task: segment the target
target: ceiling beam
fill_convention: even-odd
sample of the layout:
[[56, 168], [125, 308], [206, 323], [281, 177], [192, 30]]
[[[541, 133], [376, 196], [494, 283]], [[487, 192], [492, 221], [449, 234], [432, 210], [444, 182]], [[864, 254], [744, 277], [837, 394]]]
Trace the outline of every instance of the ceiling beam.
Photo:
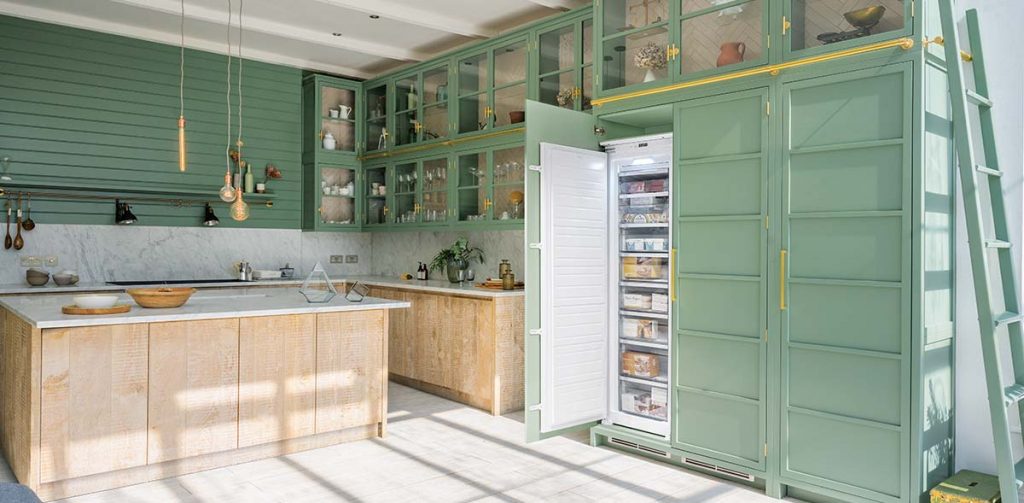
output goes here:
[[[0, 13], [12, 16], [36, 21], [122, 36], [176, 46], [180, 43], [180, 35], [177, 31], [173, 32], [149, 29], [123, 23], [90, 17], [39, 7], [0, 0]], [[369, 78], [373, 76], [365, 71], [345, 66], [307, 60], [269, 51], [244, 49], [244, 57], [248, 59], [304, 69], [317, 70], [360, 78]], [[194, 37], [186, 37], [186, 47], [218, 54], [226, 54], [226, 46], [223, 40], [211, 41]]]
[[570, 10], [580, 5], [579, 2], [572, 0], [527, 0], [531, 3], [554, 9], [563, 10]]
[[[279, 22], [244, 15], [243, 20], [244, 30], [326, 46], [369, 55], [403, 61], [421, 61], [429, 58], [429, 54], [403, 47], [394, 46], [373, 41], [364, 40], [343, 35], [337, 36]], [[180, 2], [176, 0], [113, 0], [114, 2], [173, 15], [180, 16], [181, 8]], [[225, 26], [227, 22], [226, 10], [213, 9], [206, 7], [186, 4], [185, 12], [186, 18]]]
[[413, 25], [462, 36], [482, 38], [488, 38], [496, 36], [498, 32], [481, 24], [454, 18], [434, 11], [390, 3], [385, 0], [378, 0], [371, 2], [364, 0], [315, 0], [333, 6], [370, 14], [375, 14], [387, 19]]

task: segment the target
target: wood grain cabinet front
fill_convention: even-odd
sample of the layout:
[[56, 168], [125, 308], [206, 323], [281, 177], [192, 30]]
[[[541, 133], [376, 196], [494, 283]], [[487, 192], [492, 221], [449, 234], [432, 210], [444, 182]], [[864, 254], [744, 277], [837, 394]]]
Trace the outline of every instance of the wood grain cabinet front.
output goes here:
[[316, 314], [246, 318], [240, 319], [239, 336], [239, 421], [238, 442], [240, 448], [260, 444], [312, 435], [315, 431]]
[[358, 312], [326, 313], [316, 315], [316, 403], [315, 424], [316, 434], [379, 423], [382, 430], [387, 408], [386, 398], [387, 363], [386, 348], [383, 336], [387, 331], [387, 313], [383, 311], [362, 311]]
[[40, 482], [44, 483], [146, 465], [148, 357], [149, 332], [146, 324], [42, 330], [41, 351]]
[[215, 319], [208, 320], [156, 323], [150, 325], [150, 357], [149, 376], [150, 388], [149, 411], [148, 463], [155, 463], [233, 449], [238, 446], [239, 319]]

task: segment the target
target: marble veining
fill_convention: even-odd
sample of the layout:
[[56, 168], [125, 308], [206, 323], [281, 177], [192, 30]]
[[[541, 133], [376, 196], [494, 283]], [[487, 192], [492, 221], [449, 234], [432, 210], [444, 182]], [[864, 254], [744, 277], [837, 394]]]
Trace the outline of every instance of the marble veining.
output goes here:
[[[372, 246], [374, 253], [372, 264], [372, 275], [395, 276], [404, 272], [415, 274], [417, 262], [429, 262], [438, 251], [449, 246], [460, 237], [467, 237], [471, 245], [481, 248], [484, 252], [485, 262], [481, 264], [474, 261], [471, 265], [476, 274], [476, 281], [481, 281], [488, 277], [497, 277], [498, 265], [502, 259], [510, 259], [513, 273], [520, 279], [525, 277], [524, 231], [487, 231], [483, 232], [443, 231], [439, 232], [403, 232], [373, 233], [372, 238]], [[431, 271], [431, 279], [445, 279], [444, 271]]]

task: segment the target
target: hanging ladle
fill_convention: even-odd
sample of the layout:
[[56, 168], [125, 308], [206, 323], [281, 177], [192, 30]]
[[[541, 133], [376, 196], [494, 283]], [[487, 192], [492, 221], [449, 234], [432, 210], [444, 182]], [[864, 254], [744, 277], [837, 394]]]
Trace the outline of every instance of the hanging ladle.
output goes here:
[[26, 219], [22, 223], [22, 228], [26, 231], [32, 231], [35, 227], [35, 222], [31, 218], [31, 193], [28, 193], [27, 208]]
[[10, 201], [9, 197], [5, 202], [7, 217], [6, 236], [4, 242], [4, 249], [10, 249], [13, 245], [13, 240], [10, 231], [11, 216], [12, 212]]
[[21, 196], [19, 192], [18, 201], [18, 205], [16, 215], [16, 224], [17, 230], [16, 235], [13, 242], [13, 246], [15, 250], [20, 250], [24, 247], [24, 242], [23, 238], [21, 234], [22, 224], [22, 209]]

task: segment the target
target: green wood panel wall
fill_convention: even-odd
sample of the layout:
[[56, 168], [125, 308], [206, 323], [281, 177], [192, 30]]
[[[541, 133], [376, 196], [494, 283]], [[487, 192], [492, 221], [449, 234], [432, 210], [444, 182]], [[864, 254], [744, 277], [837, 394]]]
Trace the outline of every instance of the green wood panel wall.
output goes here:
[[[224, 146], [228, 143], [226, 97], [226, 56], [189, 50], [185, 54], [185, 108], [189, 166], [184, 175], [177, 168], [178, 48], [129, 38], [0, 16], [0, 156], [11, 157], [11, 172], [16, 181], [72, 183], [82, 187], [159, 188], [189, 192], [208, 190], [214, 199], [225, 172]], [[267, 162], [274, 162], [285, 175], [269, 185], [275, 196], [273, 209], [250, 200], [252, 218], [240, 224], [231, 220], [224, 202], [215, 206], [223, 226], [285, 228], [299, 228], [301, 208], [301, 70], [247, 60], [243, 63], [243, 156], [252, 163], [258, 181]], [[113, 224], [113, 202], [101, 201], [33, 200], [33, 219], [40, 223]], [[203, 208], [138, 202], [132, 205], [141, 225], [198, 226]], [[233, 89], [232, 104], [239, 102]], [[232, 129], [238, 128], [235, 114]]]

